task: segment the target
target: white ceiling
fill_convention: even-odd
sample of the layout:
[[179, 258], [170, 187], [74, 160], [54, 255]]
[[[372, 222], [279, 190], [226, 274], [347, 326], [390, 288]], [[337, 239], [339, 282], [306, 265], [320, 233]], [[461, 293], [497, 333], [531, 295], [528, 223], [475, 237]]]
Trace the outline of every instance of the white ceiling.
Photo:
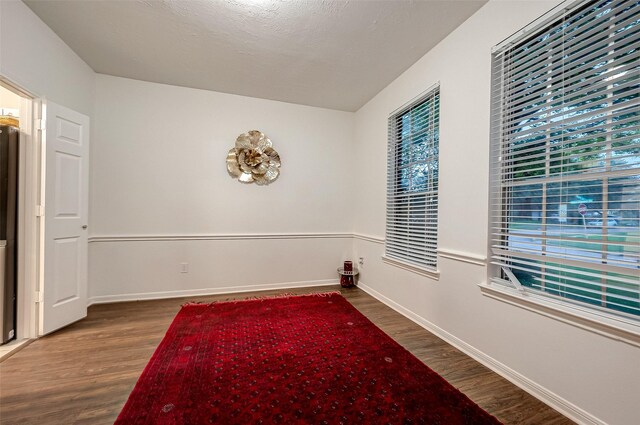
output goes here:
[[219, 0], [197, 1], [178, 0], [92, 1], [64, 0], [26, 0], [27, 5], [97, 72], [116, 76], [349, 111], [357, 110], [422, 56], [484, 4], [487, 0], [370, 0]]

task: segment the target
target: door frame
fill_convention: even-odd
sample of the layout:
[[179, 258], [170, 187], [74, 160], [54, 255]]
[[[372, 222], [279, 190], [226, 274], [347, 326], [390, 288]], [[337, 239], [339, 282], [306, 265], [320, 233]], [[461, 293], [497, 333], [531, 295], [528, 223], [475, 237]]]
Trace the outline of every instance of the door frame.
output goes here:
[[18, 225], [17, 276], [17, 314], [16, 343], [39, 337], [39, 303], [41, 298], [43, 253], [44, 241], [43, 242], [44, 223], [41, 205], [44, 198], [43, 163], [43, 152], [41, 124], [43, 100], [4, 76], [0, 75], [0, 86], [13, 92], [22, 98], [20, 110], [20, 129], [19, 176]]

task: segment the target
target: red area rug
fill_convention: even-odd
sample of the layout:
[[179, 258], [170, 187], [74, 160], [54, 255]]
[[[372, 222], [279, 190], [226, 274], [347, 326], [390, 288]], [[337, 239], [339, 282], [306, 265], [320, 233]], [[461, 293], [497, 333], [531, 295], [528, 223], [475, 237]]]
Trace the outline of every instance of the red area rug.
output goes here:
[[495, 418], [484, 411], [375, 326], [338, 293], [321, 294], [231, 302], [185, 305], [177, 315], [138, 381], [116, 422], [120, 424], [373, 424], [500, 424]]

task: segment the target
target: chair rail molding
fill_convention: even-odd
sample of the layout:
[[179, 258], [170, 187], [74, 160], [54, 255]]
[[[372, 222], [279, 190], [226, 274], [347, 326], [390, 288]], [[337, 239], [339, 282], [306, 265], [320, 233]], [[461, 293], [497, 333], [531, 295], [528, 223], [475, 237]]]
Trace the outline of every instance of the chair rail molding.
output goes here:
[[352, 236], [355, 239], [362, 240], [374, 243], [380, 244], [384, 244], [385, 240], [383, 237], [380, 237], [376, 236], [357, 233], [353, 233]]
[[440, 257], [463, 262], [480, 266], [487, 266], [487, 257], [480, 255], [451, 249], [443, 248], [438, 248], [437, 253]]
[[348, 239], [354, 236], [350, 233], [271, 233], [249, 234], [202, 234], [180, 235], [99, 235], [89, 237], [89, 243], [118, 242], [132, 242], [175, 241], [225, 240], [260, 240], [291, 239]]

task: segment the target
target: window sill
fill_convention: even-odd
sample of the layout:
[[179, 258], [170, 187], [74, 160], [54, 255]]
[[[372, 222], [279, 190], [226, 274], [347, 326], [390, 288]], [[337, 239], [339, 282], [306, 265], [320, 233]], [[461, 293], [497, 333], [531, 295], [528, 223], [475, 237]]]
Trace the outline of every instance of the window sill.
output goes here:
[[535, 294], [522, 292], [495, 284], [482, 283], [478, 285], [485, 296], [517, 306], [551, 318], [598, 334], [619, 341], [635, 346], [640, 348], [640, 326], [632, 321], [612, 316], [605, 313], [601, 313], [577, 306], [570, 305], [547, 297]]
[[408, 271], [424, 276], [428, 277], [434, 280], [439, 280], [440, 273], [439, 270], [422, 267], [405, 262], [395, 259], [387, 257], [383, 255], [382, 258], [383, 262], [390, 265], [401, 268]]

